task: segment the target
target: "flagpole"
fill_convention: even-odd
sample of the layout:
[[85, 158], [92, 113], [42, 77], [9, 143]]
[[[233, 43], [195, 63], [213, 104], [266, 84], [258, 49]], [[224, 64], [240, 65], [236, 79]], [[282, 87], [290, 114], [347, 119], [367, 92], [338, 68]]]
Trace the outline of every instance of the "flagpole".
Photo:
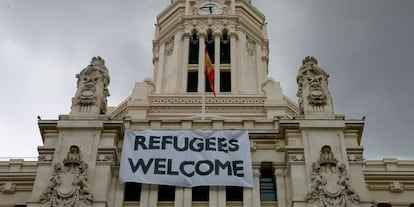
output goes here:
[[[205, 109], [206, 111], [205, 107], [206, 109], [205, 96], [205, 83], [204, 86], [202, 94], [202, 102], [201, 100], [202, 104], [202, 120], [205, 120]], [[205, 78], [205, 73], [203, 77]]]

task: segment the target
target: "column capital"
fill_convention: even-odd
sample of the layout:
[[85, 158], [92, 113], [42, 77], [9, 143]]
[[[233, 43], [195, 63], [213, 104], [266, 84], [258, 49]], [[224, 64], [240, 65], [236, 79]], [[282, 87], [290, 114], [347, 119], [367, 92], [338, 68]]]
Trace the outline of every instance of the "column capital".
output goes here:
[[238, 34], [236, 32], [232, 32], [230, 33], [229, 34], [230, 38], [234, 38], [238, 39]]
[[182, 39], [183, 40], [187, 38], [190, 38], [191, 37], [191, 33], [188, 32], [185, 32], [184, 34], [183, 32]]
[[203, 37], [204, 38], [208, 35], [204, 32], [199, 32], [198, 34], [199, 38]]

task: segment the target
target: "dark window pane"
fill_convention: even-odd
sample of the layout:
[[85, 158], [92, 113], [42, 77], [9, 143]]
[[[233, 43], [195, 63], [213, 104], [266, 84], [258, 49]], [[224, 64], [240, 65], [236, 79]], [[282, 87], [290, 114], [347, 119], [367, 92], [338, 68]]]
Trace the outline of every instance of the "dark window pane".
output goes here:
[[192, 201], [209, 201], [209, 186], [197, 186], [192, 188]]
[[226, 201], [243, 201], [243, 187], [235, 186], [226, 186]]
[[392, 207], [392, 205], [388, 203], [380, 203], [376, 206], [381, 207]]
[[263, 162], [261, 168], [260, 173], [261, 171], [260, 180], [260, 197], [261, 201], [277, 201], [277, 197], [276, 186], [274, 180], [274, 173], [272, 165], [272, 162]]
[[224, 34], [222, 39], [220, 43], [220, 63], [223, 64], [230, 64], [230, 41], [227, 34]]
[[126, 184], [125, 182], [124, 197], [124, 201], [140, 201], [141, 191], [141, 183], [137, 183], [127, 182]]
[[229, 71], [220, 71], [220, 92], [231, 92], [231, 72]]
[[193, 35], [191, 39], [190, 38], [189, 51], [189, 56], [188, 63], [191, 64], [198, 64], [199, 48], [199, 41], [196, 35]]
[[212, 35], [210, 35], [212, 34], [208, 35], [205, 43], [206, 47], [207, 50], [211, 61], [214, 65], [215, 61], [215, 48], [214, 39]]
[[187, 83], [187, 92], [197, 92], [198, 82], [198, 72], [196, 71], [190, 71], [188, 72]]
[[174, 201], [175, 199], [175, 186], [159, 185], [158, 188], [158, 201]]
[[[212, 88], [210, 86], [207, 75], [205, 75], [205, 92], [212, 92]], [[214, 83], [214, 80], [213, 81]]]

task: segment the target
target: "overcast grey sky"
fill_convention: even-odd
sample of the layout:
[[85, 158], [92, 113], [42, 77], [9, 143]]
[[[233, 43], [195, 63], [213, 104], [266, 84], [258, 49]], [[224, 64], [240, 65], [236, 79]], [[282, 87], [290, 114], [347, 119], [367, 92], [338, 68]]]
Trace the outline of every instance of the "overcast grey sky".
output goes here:
[[[66, 114], [70, 112], [71, 98], [75, 95], [76, 85], [75, 74], [88, 65], [91, 57], [99, 55], [105, 59], [111, 75], [109, 105], [116, 106], [131, 94], [134, 83], [152, 76], [152, 43], [154, 26], [157, 14], [170, 4], [170, 0], [124, 0], [120, 1], [98, 0], [46, 0], [30, 1], [0, 0], [0, 92], [2, 98], [0, 104], [0, 157], [37, 157], [37, 146], [42, 145], [37, 123], [37, 114], [44, 119], [57, 119], [59, 114]], [[400, 159], [414, 159], [414, 136], [412, 132], [414, 128], [414, 98], [412, 82], [414, 75], [413, 61], [414, 55], [414, 0], [314, 0], [310, 1], [294, 0], [252, 0], [253, 4], [267, 16], [270, 45], [270, 55], [269, 76], [281, 83], [284, 93], [293, 100], [297, 101], [296, 94], [297, 86], [295, 80], [297, 72], [303, 58], [309, 55], [315, 56], [319, 61], [319, 66], [330, 74], [329, 85], [336, 113], [343, 114], [350, 119], [367, 117], [363, 138], [366, 159], [381, 159], [385, 157], [396, 157]]]

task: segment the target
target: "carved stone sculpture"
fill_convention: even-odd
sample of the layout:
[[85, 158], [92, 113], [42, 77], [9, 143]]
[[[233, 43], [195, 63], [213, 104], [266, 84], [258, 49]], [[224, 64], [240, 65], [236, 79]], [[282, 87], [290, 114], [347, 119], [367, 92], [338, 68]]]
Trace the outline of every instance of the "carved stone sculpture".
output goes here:
[[322, 147], [320, 156], [319, 160], [313, 163], [312, 167], [311, 186], [306, 198], [308, 202], [312, 202], [311, 203], [319, 201], [321, 207], [345, 207], [358, 206], [360, 199], [357, 193], [350, 187], [349, 177], [347, 173], [346, 165], [342, 163], [339, 165], [331, 150], [331, 146], [326, 145]]
[[59, 163], [54, 164], [54, 170], [49, 184], [39, 199], [41, 203], [49, 203], [51, 207], [77, 207], [80, 200], [84, 202], [84, 204], [89, 205], [93, 203], [93, 197], [89, 190], [88, 179], [88, 164], [81, 160], [79, 147], [75, 145], [72, 145], [67, 155], [66, 159], [64, 159], [63, 164]]
[[304, 113], [304, 109], [306, 104], [312, 106], [314, 109], [314, 111], [323, 112], [323, 109], [328, 103], [329, 92], [327, 88], [329, 75], [322, 69], [317, 65], [317, 61], [315, 57], [308, 56], [303, 60], [303, 64], [300, 69], [297, 77], [298, 89], [297, 95], [299, 99], [299, 108], [302, 115]]
[[76, 76], [78, 80], [77, 83], [77, 91], [74, 98], [72, 100], [72, 112], [76, 112], [102, 114], [106, 114], [107, 102], [107, 97], [109, 96], [109, 92], [107, 87], [110, 81], [108, 71], [105, 65], [105, 61], [100, 57], [93, 57], [89, 65], [78, 74]]

